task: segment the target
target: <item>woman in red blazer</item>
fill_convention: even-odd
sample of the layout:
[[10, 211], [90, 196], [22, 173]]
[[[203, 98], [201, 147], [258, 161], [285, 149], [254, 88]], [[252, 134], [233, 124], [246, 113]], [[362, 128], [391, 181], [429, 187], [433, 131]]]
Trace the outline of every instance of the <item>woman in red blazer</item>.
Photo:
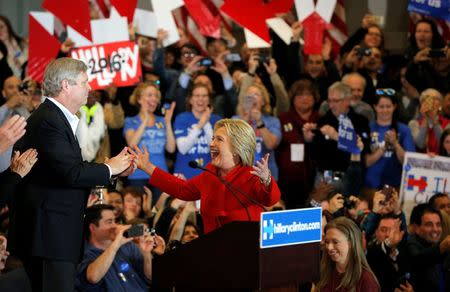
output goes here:
[[280, 200], [280, 191], [268, 168], [269, 153], [254, 165], [254, 156], [256, 144], [255, 134], [251, 126], [244, 121], [235, 119], [223, 119], [216, 123], [210, 147], [211, 161], [200, 175], [196, 176], [189, 180], [184, 181], [154, 166], [150, 161], [147, 151], [142, 152], [139, 148], [135, 147], [137, 158], [137, 167], [143, 170], [151, 176], [149, 183], [180, 199], [191, 201], [201, 199], [200, 211], [203, 218], [205, 233], [212, 231], [231, 221], [259, 221], [264, 206], [271, 206]]

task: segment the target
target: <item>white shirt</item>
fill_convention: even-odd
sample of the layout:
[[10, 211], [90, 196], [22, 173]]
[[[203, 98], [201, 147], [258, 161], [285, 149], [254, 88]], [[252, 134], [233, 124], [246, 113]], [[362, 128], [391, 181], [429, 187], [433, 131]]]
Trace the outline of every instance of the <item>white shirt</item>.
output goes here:
[[69, 123], [71, 128], [74, 135], [75, 136], [79, 121], [79, 118], [75, 115], [70, 112], [65, 106], [53, 98], [49, 97], [47, 97], [47, 99], [54, 103], [63, 113]]
[[[76, 132], [79, 122], [80, 121], [78, 117], [70, 112], [65, 106], [53, 98], [49, 97], [47, 97], [47, 99], [54, 103], [63, 113], [69, 123], [72, 130], [74, 136], [76, 137]], [[110, 179], [112, 175], [112, 170], [110, 166], [108, 164], [104, 163], [107, 167], [109, 171]]]

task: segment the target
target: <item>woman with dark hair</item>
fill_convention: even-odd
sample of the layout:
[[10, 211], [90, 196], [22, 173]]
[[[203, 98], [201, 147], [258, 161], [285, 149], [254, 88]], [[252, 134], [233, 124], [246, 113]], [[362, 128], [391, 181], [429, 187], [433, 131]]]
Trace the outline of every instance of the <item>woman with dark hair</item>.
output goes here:
[[416, 23], [414, 32], [411, 36], [410, 41], [410, 45], [406, 51], [405, 56], [409, 62], [406, 73], [406, 79], [411, 84], [420, 92], [428, 88], [434, 88], [440, 91], [445, 91], [450, 81], [450, 75], [449, 71], [450, 65], [450, 52], [444, 40], [438, 31], [436, 25], [433, 21], [426, 19], [422, 19]]
[[368, 14], [363, 17], [361, 23], [361, 27], [352, 34], [343, 45], [340, 50], [340, 54], [342, 58], [346, 55], [358, 45], [361, 47], [370, 48], [377, 47], [375, 48], [384, 49], [384, 35], [381, 27], [377, 24], [373, 15]]
[[209, 144], [212, 138], [214, 125], [221, 118], [217, 114], [213, 114], [212, 99], [212, 93], [207, 85], [200, 83], [193, 86], [190, 92], [186, 103], [187, 111], [177, 115], [174, 124], [174, 130], [177, 147], [177, 154], [174, 173], [181, 173], [188, 179], [201, 173], [201, 169], [193, 169], [187, 164], [191, 161], [196, 161], [199, 166], [204, 167], [210, 162], [209, 148]]
[[345, 292], [349, 291], [362, 292], [371, 292], [380, 291], [380, 287], [375, 276], [367, 262], [362, 246], [362, 235], [357, 225], [351, 220], [345, 217], [340, 217], [333, 220], [326, 225], [324, 229], [325, 237], [324, 251], [320, 263], [320, 279], [316, 287], [319, 292], [330, 291], [336, 291]]
[[10, 22], [8, 18], [0, 14], [0, 41], [6, 46], [7, 50], [7, 61], [9, 66], [13, 72], [17, 77], [21, 77], [23, 66], [26, 62], [28, 58], [28, 44], [26, 40], [22, 38], [14, 31]]
[[376, 115], [376, 120], [370, 123], [371, 153], [366, 155], [366, 163], [367, 169], [365, 183], [366, 187], [377, 189], [386, 184], [399, 188], [401, 178], [402, 166], [404, 157], [406, 151], [415, 151], [414, 143], [411, 132], [408, 126], [395, 120], [398, 115], [395, 113], [397, 109], [397, 98], [393, 89], [377, 89], [375, 99], [374, 107]]
[[449, 128], [444, 130], [441, 136], [439, 147], [439, 155], [442, 156], [450, 157], [450, 130]]
[[319, 100], [319, 93], [313, 82], [307, 79], [304, 79], [294, 82], [289, 91], [290, 105], [290, 110], [279, 115], [282, 132], [281, 140], [275, 155], [279, 167], [279, 186], [282, 194], [282, 198], [286, 204], [287, 209], [297, 208], [305, 206], [306, 201], [314, 183], [315, 166], [310, 153], [310, 147], [305, 144], [302, 130], [304, 123], [316, 123], [318, 119], [318, 114], [314, 107], [315, 103]]
[[420, 19], [415, 25], [412, 33], [409, 39], [409, 45], [405, 52], [405, 56], [407, 60], [414, 60], [421, 57], [419, 53], [425, 49], [430, 48], [442, 48], [445, 46], [445, 42], [438, 30], [436, 24], [432, 20], [428, 19]]

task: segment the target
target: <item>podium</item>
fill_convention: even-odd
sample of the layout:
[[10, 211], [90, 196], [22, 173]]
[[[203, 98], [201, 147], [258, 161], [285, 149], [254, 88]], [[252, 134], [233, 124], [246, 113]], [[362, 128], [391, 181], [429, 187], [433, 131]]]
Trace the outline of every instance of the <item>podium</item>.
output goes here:
[[295, 287], [299, 283], [319, 281], [320, 242], [318, 242], [260, 249], [259, 244], [259, 222], [241, 222], [232, 222], [191, 242], [181, 246], [153, 260], [153, 285], [157, 288], [166, 288], [175, 287], [177, 291], [197, 291], [201, 289], [208, 291], [289, 291], [288, 287]]

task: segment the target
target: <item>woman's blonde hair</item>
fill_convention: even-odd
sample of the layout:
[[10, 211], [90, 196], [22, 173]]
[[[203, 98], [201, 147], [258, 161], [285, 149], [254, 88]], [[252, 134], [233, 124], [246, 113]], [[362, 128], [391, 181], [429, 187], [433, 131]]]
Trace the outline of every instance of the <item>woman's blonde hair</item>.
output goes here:
[[214, 131], [220, 128], [224, 127], [230, 140], [232, 148], [232, 152], [239, 156], [241, 161], [244, 166], [251, 166], [254, 164], [256, 145], [256, 138], [255, 133], [252, 127], [246, 122], [242, 120], [238, 119], [222, 119], [215, 123]]
[[159, 101], [161, 101], [161, 93], [159, 89], [154, 83], [148, 82], [142, 82], [137, 85], [132, 94], [129, 98], [129, 102], [130, 104], [139, 108], [140, 108], [140, 106], [138, 102], [138, 99], [141, 97], [144, 90], [149, 87], [152, 87], [157, 90], [159, 97]]
[[[376, 278], [367, 262], [362, 246], [362, 233], [356, 224], [351, 220], [345, 217], [339, 217], [327, 223], [324, 229], [324, 233], [331, 229], [336, 229], [343, 233], [348, 240], [349, 246], [347, 265], [341, 281], [335, 289], [345, 288], [349, 291], [355, 291], [355, 288], [361, 277], [363, 269], [369, 272], [377, 282]], [[320, 273], [321, 277], [317, 285], [319, 291], [331, 281], [333, 272], [336, 268], [336, 263], [332, 261], [327, 252], [325, 250], [322, 254], [320, 265]]]
[[[263, 114], [270, 115], [272, 114], [272, 108], [270, 102], [270, 97], [269, 93], [264, 85], [260, 84], [261, 83], [254, 82], [252, 85], [247, 88], [247, 92], [251, 87], [257, 88], [260, 92], [264, 103], [261, 111]], [[241, 115], [243, 114], [245, 99], [239, 100], [239, 103], [237, 107], [237, 112]]]

